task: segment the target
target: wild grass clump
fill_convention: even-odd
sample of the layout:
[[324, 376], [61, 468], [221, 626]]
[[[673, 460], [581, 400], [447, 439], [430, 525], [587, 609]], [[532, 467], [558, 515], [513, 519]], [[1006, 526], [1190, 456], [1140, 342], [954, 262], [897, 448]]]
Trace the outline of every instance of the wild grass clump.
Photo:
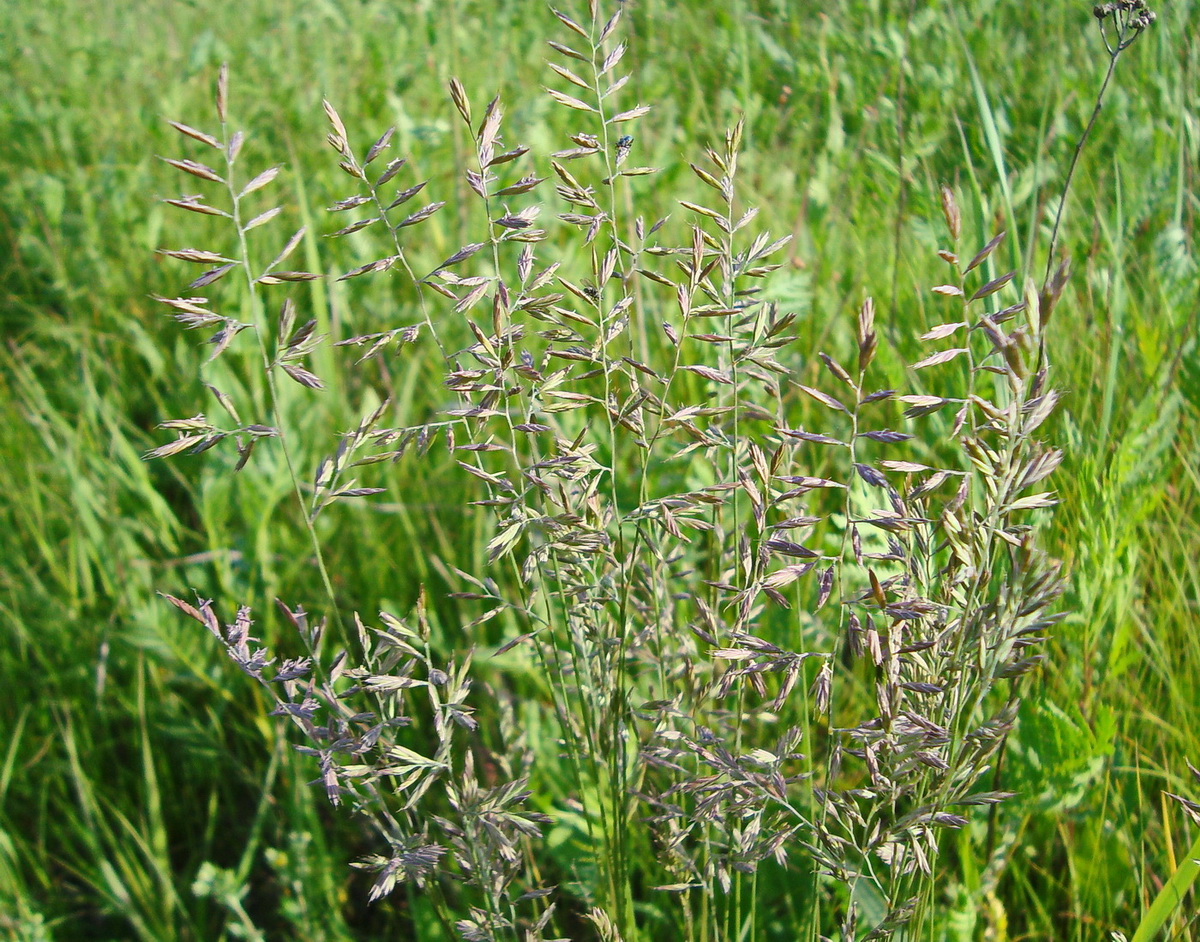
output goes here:
[[[787, 239], [760, 230], [738, 184], [743, 125], [693, 157], [698, 193], [683, 192], [674, 218], [639, 216], [638, 189], [657, 170], [638, 162], [638, 130], [651, 108], [628, 97], [620, 9], [606, 17], [592, 0], [580, 21], [563, 13], [546, 92], [580, 127], [549, 155], [521, 144], [497, 97], [481, 107], [457, 80], [449, 86], [463, 135], [471, 240], [436, 262], [426, 261], [420, 226], [451, 202], [389, 153], [392, 130], [349, 130], [328, 102], [329, 144], [348, 179], [329, 237], [373, 239], [374, 251], [337, 279], [389, 278], [395, 297], [391, 318], [355, 335], [323, 334], [281, 290], [324, 275], [288, 267], [307, 230], [279, 239], [266, 227], [282, 210], [264, 199], [281, 168], [245, 169], [222, 68], [213, 133], [175, 123], [198, 157], [167, 161], [207, 189], [167, 202], [193, 214], [220, 218], [219, 250], [173, 249], [164, 254], [206, 268], [178, 297], [161, 299], [184, 327], [211, 331], [210, 390], [225, 419], [199, 415], [162, 423], [179, 434], [150, 458], [232, 446], [234, 472], [267, 447], [281, 453], [309, 541], [324, 614], [279, 602], [301, 645], [278, 654], [259, 646], [248, 607], [223, 616], [211, 600], [168, 599], [207, 628], [295, 726], [330, 801], [355, 813], [378, 834], [379, 850], [358, 865], [374, 874], [372, 901], [404, 885], [429, 894], [447, 937], [534, 940], [581, 933], [630, 942], [660, 928], [692, 940], [764, 937], [775, 914], [765, 870], [788, 867], [795, 928], [807, 937], [924, 937], [936, 926], [941, 838], [1009, 796], [987, 779], [1016, 720], [1020, 680], [1036, 666], [1061, 588], [1058, 566], [1039, 547], [1039, 527], [1056, 500], [1047, 483], [1063, 456], [1041, 439], [1059, 398], [1048, 379], [1046, 330], [1067, 278], [1063, 265], [1041, 285], [994, 266], [1005, 233], [965, 233], [956, 192], [942, 187], [944, 280], [933, 286], [941, 322], [920, 334], [915, 359], [904, 344], [881, 345], [875, 302], [866, 297], [830, 331], [828, 349], [797, 349], [794, 315], [769, 298]], [[378, 495], [374, 466], [447, 454], [477, 492], [468, 509], [490, 529], [485, 565], [439, 560], [479, 615], [452, 636], [434, 626], [424, 596], [410, 612], [351, 613], [326, 564], [318, 523], [334, 504]], [[314, 430], [297, 397], [325, 389], [362, 415], [312, 469], [300, 467], [298, 440]], [[442, 399], [428, 414], [406, 414], [389, 399], [390, 375], [435, 363]], [[815, 356], [825, 369], [820, 386], [798, 382], [798, 366]], [[313, 362], [330, 345], [341, 355], [323, 377]], [[554, 735], [529, 736], [529, 719], [540, 715]]]

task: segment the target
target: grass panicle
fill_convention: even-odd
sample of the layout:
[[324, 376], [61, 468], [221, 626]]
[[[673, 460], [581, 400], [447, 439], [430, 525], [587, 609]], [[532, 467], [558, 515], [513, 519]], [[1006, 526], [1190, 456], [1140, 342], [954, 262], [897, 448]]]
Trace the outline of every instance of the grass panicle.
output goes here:
[[605, 939], [1134, 938], [1195, 933], [1197, 710], [1197, 468], [1196, 43], [1192, 0], [1151, 9], [1141, 0], [1028, 9], [1000, 3], [979, 18], [949, 4], [838, 4], [815, 17], [795, 4], [574, 0], [554, 11], [509, 0], [299, 5], [181, 6], [166, 18], [60, 0], [5, 9], [0, 194], [5, 343], [0, 350], [0, 522], [6, 742], [0, 793], [0, 933], [17, 938]]
[[[218, 135], [173, 123], [194, 148], [218, 152], [220, 171], [189, 157], [166, 163], [224, 195], [167, 200], [173, 207], [227, 221], [235, 248], [164, 252], [207, 269], [166, 305], [185, 328], [213, 330], [211, 359], [234, 357], [243, 331], [256, 339], [232, 366], [250, 403], [209, 388], [234, 425], [224, 429], [201, 415], [162, 424], [178, 436], [147, 457], [194, 454], [232, 441], [240, 470], [268, 439], [283, 452], [330, 611], [321, 619], [279, 603], [305, 651], [282, 659], [259, 646], [247, 607], [223, 626], [212, 602], [166, 598], [209, 630], [299, 732], [329, 800], [370, 822], [381, 848], [355, 865], [375, 874], [372, 901], [408, 884], [431, 895], [442, 924], [466, 940], [539, 939], [588, 919], [602, 938], [641, 939], [636, 911], [645, 885], [690, 939], [757, 937], [759, 869], [804, 860], [813, 939], [834, 918], [844, 938], [922, 937], [936, 925], [942, 837], [1010, 794], [983, 784], [1016, 720], [1022, 679], [1036, 666], [1063, 584], [1038, 535], [1056, 497], [1047, 482], [1063, 458], [1041, 435], [1060, 398], [1037, 355], [1066, 274], [1045, 289], [991, 264], [1005, 233], [968, 233], [955, 191], [942, 187], [944, 283], [931, 286], [937, 323], [920, 335], [921, 355], [906, 363], [880, 353], [874, 302], [868, 297], [850, 314], [849, 349], [798, 350], [791, 314], [767, 290], [790, 238], [760, 229], [740, 185], [743, 121], [690, 164], [701, 195], [686, 194], [671, 220], [637, 217], [638, 187], [656, 168], [639, 163], [638, 127], [653, 111], [629, 95], [621, 7], [606, 13], [592, 0], [582, 21], [559, 10], [546, 93], [581, 129], [550, 154], [516, 142], [499, 96], [479, 109], [457, 78], [448, 87], [466, 139], [469, 239], [427, 271], [415, 267], [412, 238], [455, 197], [407, 175], [407, 156], [388, 157], [396, 130], [371, 131], [365, 153], [328, 101], [329, 141], [352, 190], [328, 208], [340, 222], [328, 236], [380, 247], [337, 279], [391, 278], [404, 319], [331, 340], [355, 357], [339, 361], [336, 388], [366, 411], [301, 485], [279, 379], [319, 395], [327, 384], [307, 365], [324, 338], [287, 297], [269, 320], [267, 291], [321, 275], [283, 267], [306, 234], [300, 228], [264, 267], [252, 261], [250, 235], [281, 210], [249, 208], [277, 177], [278, 165], [237, 183], [243, 133], [229, 131], [227, 69], [217, 82]], [[471, 506], [491, 531], [482, 570], [455, 570], [459, 599], [480, 606], [446, 660], [435, 656], [424, 601], [408, 616], [380, 613], [377, 628], [344, 613], [314, 523], [332, 502], [377, 496], [371, 466], [443, 450], [479, 494]], [[492, 685], [534, 675], [559, 747], [531, 743], [513, 719], [477, 718], [474, 649], [492, 647]], [[425, 417], [400, 413], [367, 364], [431, 355], [440, 363], [444, 403]], [[569, 820], [577, 864], [544, 886], [537, 845]], [[1122, 50], [1146, 15], [1114, 4]], [[218, 313], [238, 290], [249, 299], [250, 323]], [[815, 354], [824, 379], [801, 383], [799, 365]], [[265, 401], [268, 416], [245, 424], [240, 412]], [[531, 807], [532, 795], [557, 795], [555, 807]]]

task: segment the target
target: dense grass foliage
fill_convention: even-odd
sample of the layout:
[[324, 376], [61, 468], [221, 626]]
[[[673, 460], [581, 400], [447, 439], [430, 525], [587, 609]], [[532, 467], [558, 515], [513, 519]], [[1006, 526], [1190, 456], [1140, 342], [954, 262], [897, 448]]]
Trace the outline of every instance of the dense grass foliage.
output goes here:
[[[347, 195], [346, 179], [321, 143], [329, 127], [320, 99], [332, 100], [360, 145], [395, 124], [394, 150], [448, 207], [423, 225], [415, 264], [427, 270], [471, 238], [478, 221], [461, 174], [466, 145], [445, 86], [456, 75], [478, 102], [501, 94], [512, 135], [544, 152], [560, 147], [577, 121], [547, 98], [546, 38], [562, 39], [550, 12], [530, 2], [116, 4], [101, 17], [93, 4], [62, 0], [44, 7], [10, 3], [0, 14], [0, 326], [0, 615], [6, 628], [0, 725], [9, 732], [0, 767], [0, 930], [17, 938], [405, 938], [414, 926], [441, 939], [430, 905], [416, 893], [368, 907], [369, 879], [346, 864], [376, 848], [356, 823], [334, 815], [253, 683], [229, 667], [208, 635], [163, 603], [156, 591], [254, 604], [262, 638], [289, 653], [295, 635], [271, 607], [275, 597], [319, 611], [324, 597], [280, 456], [266, 447], [234, 478], [228, 454], [146, 464], [140, 456], [165, 440], [156, 423], [200, 411], [196, 344], [148, 298], [178, 293], [179, 271], [152, 254], [182, 231], [158, 198], [178, 196], [175, 174], [152, 155], [178, 156], [178, 137], [163, 119], [201, 123], [220, 63], [231, 63], [231, 107], [249, 134], [244, 159], [259, 166], [284, 158], [285, 222], [309, 226], [294, 267], [338, 274], [379, 255], [362, 233], [331, 242], [323, 208]], [[1069, 565], [1063, 612], [994, 786], [1020, 795], [962, 831], [944, 848], [951, 877], [937, 903], [948, 937], [1099, 939], [1136, 928], [1169, 878], [1195, 855], [1195, 828], [1163, 792], [1198, 796], [1185, 761], [1200, 763], [1200, 642], [1194, 627], [1200, 596], [1200, 370], [1196, 347], [1200, 41], [1188, 29], [1196, 4], [1180, 0], [1123, 56], [1069, 197], [1060, 244], [1075, 269], [1048, 331], [1055, 385], [1066, 393], [1049, 435], [1064, 453], [1049, 549]], [[930, 286], [944, 281], [938, 185], [956, 187], [972, 242], [1007, 228], [1000, 265], [1041, 273], [1061, 185], [1107, 63], [1088, 4], [835, 2], [812, 14], [796, 3], [633, 0], [626, 5], [632, 97], [656, 107], [636, 128], [636, 162], [663, 169], [639, 184], [636, 211], [650, 221], [705, 193], [687, 166], [744, 114], [746, 139], [738, 181], [762, 228], [794, 236], [769, 290], [795, 320], [798, 379], [815, 386], [821, 349], [849, 355], [855, 311], [869, 293], [880, 307], [881, 346], [896, 360], [916, 358], [910, 336], [943, 319]], [[330, 507], [317, 527], [345, 611], [408, 611], [425, 585], [435, 649], [448, 656], [479, 609], [446, 594], [459, 586], [448, 566], [482, 573], [490, 534], [464, 504], [477, 495], [445, 454], [386, 467], [379, 503]], [[394, 281], [302, 284], [292, 297], [324, 329], [358, 334], [380, 320], [420, 320], [414, 294]], [[444, 406], [436, 348], [429, 344], [380, 370], [376, 383], [413, 415]], [[328, 431], [352, 427], [360, 417], [339, 390], [331, 352], [318, 351], [313, 367], [334, 385], [321, 396], [288, 391], [287, 414]], [[792, 939], [805, 916], [778, 912], [762, 937]], [[768, 896], [786, 899], [789, 874], [763, 870]], [[569, 855], [569, 829], [549, 837], [549, 866]], [[1193, 896], [1168, 910], [1184, 939]], [[301, 444], [299, 464], [312, 469], [323, 451]], [[1004, 866], [984, 871], [983, 850], [997, 850]]]

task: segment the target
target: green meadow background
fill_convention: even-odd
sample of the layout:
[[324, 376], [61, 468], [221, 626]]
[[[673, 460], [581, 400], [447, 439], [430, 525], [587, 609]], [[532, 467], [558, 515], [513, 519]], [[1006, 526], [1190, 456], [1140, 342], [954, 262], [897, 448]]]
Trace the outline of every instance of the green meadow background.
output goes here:
[[[279, 457], [265, 446], [235, 479], [224, 453], [146, 464], [140, 455], [170, 438], [156, 423], [211, 409], [196, 368], [207, 352], [149, 297], [178, 294], [185, 274], [155, 248], [222, 248], [223, 233], [158, 201], [179, 195], [180, 176], [154, 157], [192, 155], [164, 119], [213, 128], [212, 92], [220, 63], [231, 63], [230, 117], [248, 132], [246, 164], [285, 163], [280, 188], [287, 222], [310, 225], [297, 266], [337, 274], [382, 254], [365, 238], [321, 239], [338, 226], [322, 209], [352, 191], [324, 140], [323, 96], [335, 103], [359, 149], [395, 124], [395, 147], [447, 208], [421, 227], [417, 258], [432, 265], [470, 239], [471, 212], [457, 167], [466, 146], [445, 87], [457, 74], [478, 106], [501, 94], [509, 136], [543, 153], [565, 146], [575, 118], [545, 95], [547, 39], [564, 39], [560, 25], [537, 0], [128, 0], [14, 0], [0, 10], [0, 936], [16, 939], [404, 939], [423, 929], [421, 904], [402, 894], [369, 908], [369, 877], [346, 866], [373, 847], [355, 823], [333, 815], [306, 759], [290, 751], [256, 686], [232, 667], [209, 635], [162, 602], [156, 591], [254, 605], [264, 639], [282, 638], [272, 598], [320, 610], [322, 594]], [[1159, 920], [1161, 938], [1194, 939], [1196, 829], [1164, 792], [1200, 797], [1186, 763], [1200, 764], [1200, 370], [1196, 345], [1200, 50], [1194, 1], [1156, 3], [1158, 22], [1121, 59], [1068, 202], [1061, 245], [1074, 270], [1049, 332], [1055, 384], [1067, 395], [1049, 434], [1065, 454], [1049, 541], [1071, 576], [1044, 666], [1032, 682], [999, 784], [1020, 794], [1000, 810], [996, 839], [1007, 860], [998, 882], [980, 878], [983, 819], [945, 848], [947, 938], [1092, 940]], [[815, 375], [818, 349], [847, 335], [853, 310], [871, 293], [898, 344], [927, 322], [941, 276], [939, 184], [957, 188], [970, 243], [1007, 228], [1003, 264], [1041, 275], [1062, 180], [1108, 62], [1088, 3], [915, 0], [628, 0], [630, 98], [655, 106], [635, 128], [635, 162], [663, 169], [638, 181], [636, 212], [655, 220], [698, 189], [687, 165], [744, 113], [747, 145], [741, 177], [766, 229], [795, 237], [769, 291], [799, 318], [798, 375]], [[390, 467], [380, 499], [326, 511], [319, 530], [346, 610], [407, 610], [423, 583], [434, 602], [437, 644], [450, 649], [470, 615], [445, 598], [447, 565], [482, 572], [489, 531], [464, 505], [475, 495], [447, 457]], [[293, 292], [302, 310], [338, 327], [416, 321], [414, 298], [386, 280], [330, 281]], [[416, 413], [439, 403], [436, 363], [409, 353], [386, 366], [397, 402]], [[316, 370], [335, 379], [323, 395], [303, 393], [307, 426], [324, 435], [355, 423], [328, 350]], [[1150, 907], [1173, 875], [1187, 897]], [[767, 937], [790, 940], [789, 925], [770, 925]]]

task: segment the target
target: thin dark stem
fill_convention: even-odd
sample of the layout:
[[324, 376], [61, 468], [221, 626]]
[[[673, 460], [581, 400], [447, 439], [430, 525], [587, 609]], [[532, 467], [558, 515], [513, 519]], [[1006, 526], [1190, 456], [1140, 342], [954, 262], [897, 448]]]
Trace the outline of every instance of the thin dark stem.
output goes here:
[[1118, 46], [1110, 55], [1109, 65], [1089, 121], [1076, 145], [1061, 194], [1049, 245], [1046, 268], [1043, 279], [1043, 288], [1049, 284], [1054, 262], [1054, 256], [1063, 212], [1081, 153], [1100, 112], [1107, 87], [1114, 73], [1122, 46]]
[[910, 0], [906, 14], [902, 52], [898, 64], [896, 108], [897, 164], [899, 177], [896, 213], [893, 237], [894, 241], [888, 324], [889, 335], [893, 334], [896, 316], [899, 270], [902, 254], [903, 219], [908, 195], [907, 178], [904, 171], [905, 145], [905, 61], [907, 46], [916, 0]]

